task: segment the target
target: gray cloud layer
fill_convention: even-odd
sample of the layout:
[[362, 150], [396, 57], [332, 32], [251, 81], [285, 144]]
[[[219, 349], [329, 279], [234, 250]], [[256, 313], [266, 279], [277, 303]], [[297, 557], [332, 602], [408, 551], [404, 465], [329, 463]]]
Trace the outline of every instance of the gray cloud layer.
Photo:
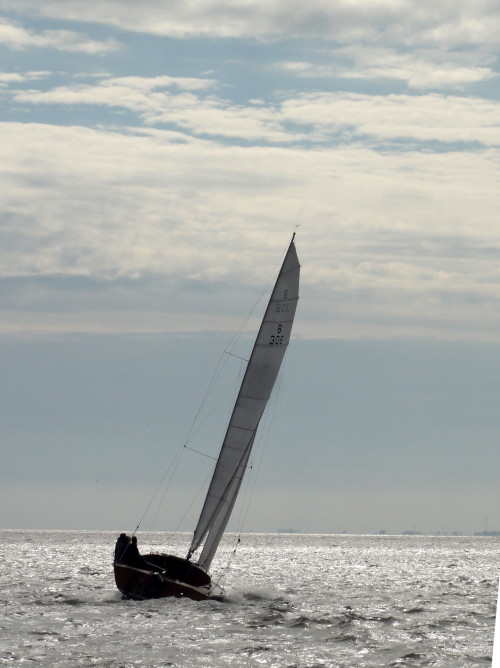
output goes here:
[[478, 0], [473, 3], [463, 0], [436, 3], [431, 0], [421, 0], [417, 6], [410, 0], [343, 0], [333, 3], [313, 0], [305, 5], [297, 0], [281, 0], [271, 3], [261, 0], [243, 3], [237, 0], [221, 3], [217, 0], [201, 0], [195, 3], [185, 2], [172, 3], [167, 0], [145, 0], [139, 4], [132, 0], [104, 0], [91, 6], [84, 0], [74, 0], [70, 3], [60, 0], [50, 0], [40, 3], [36, 0], [1, 0], [0, 6], [3, 10], [77, 22], [92, 22], [117, 26], [125, 30], [148, 32], [166, 36], [211, 35], [221, 37], [301, 37], [333, 39], [346, 43], [361, 40], [370, 41], [397, 42], [411, 47], [420, 42], [452, 48], [467, 45], [496, 45], [498, 32], [499, 8], [497, 0]]
[[[89, 10], [87, 3], [0, 1], [0, 7], [10, 12], [1, 23], [0, 43], [31, 67], [12, 66], [0, 74], [0, 91], [10, 117], [2, 123], [0, 151], [2, 183], [0, 274], [6, 281], [17, 281], [18, 310], [4, 287], [3, 331], [23, 331], [35, 322], [41, 329], [125, 331], [191, 329], [199, 315], [188, 291], [182, 306], [172, 306], [176, 292], [191, 284], [209, 290], [219, 315], [208, 317], [201, 327], [227, 327], [227, 294], [236, 285], [242, 292], [259, 285], [298, 223], [308, 307], [303, 336], [384, 336], [403, 335], [496, 339], [499, 292], [499, 247], [497, 231], [500, 103], [491, 84], [498, 74], [497, 30], [499, 9], [495, 2], [418, 3], [389, 1], [322, 3], [195, 3], [146, 3], [102, 1]], [[148, 71], [149, 58], [133, 74], [119, 70], [118, 46], [124, 54], [139, 48], [130, 41], [130, 32], [177, 38], [176, 49], [186, 39], [197, 67], [184, 68], [174, 59], [163, 60]], [[100, 286], [82, 301], [64, 301], [67, 280]], [[67, 69], [58, 71], [39, 55], [67, 50]], [[228, 38], [230, 48], [217, 56], [204, 36]], [[138, 297], [147, 277], [148, 311], [137, 318]], [[246, 94], [244, 73], [267, 83]], [[250, 40], [262, 60], [244, 62]]]

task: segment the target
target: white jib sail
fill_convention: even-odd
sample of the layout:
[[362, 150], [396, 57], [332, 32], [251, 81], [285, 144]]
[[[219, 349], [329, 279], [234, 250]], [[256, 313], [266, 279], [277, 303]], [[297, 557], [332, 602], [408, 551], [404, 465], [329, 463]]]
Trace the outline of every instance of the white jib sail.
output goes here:
[[188, 559], [207, 537], [198, 563], [208, 569], [223, 533], [234, 505], [247, 464], [257, 428], [273, 388], [289, 341], [298, 299], [300, 266], [292, 238], [276, 282], [252, 351], [212, 478], [188, 554]]

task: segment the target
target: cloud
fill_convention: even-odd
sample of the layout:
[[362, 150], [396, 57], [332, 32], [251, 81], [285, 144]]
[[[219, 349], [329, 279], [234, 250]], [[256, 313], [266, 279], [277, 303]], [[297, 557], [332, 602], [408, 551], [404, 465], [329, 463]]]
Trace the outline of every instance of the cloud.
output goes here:
[[473, 3], [468, 0], [436, 3], [432, 0], [422, 0], [417, 4], [408, 0], [340, 0], [334, 3], [312, 0], [306, 4], [297, 0], [280, 0], [270, 3], [265, 0], [255, 0], [243, 3], [237, 0], [222, 3], [218, 0], [203, 0], [193, 3], [186, 0], [174, 3], [163, 0], [145, 0], [139, 4], [132, 0], [103, 0], [93, 6], [90, 14], [88, 3], [83, 0], [74, 0], [70, 3], [59, 0], [1, 0], [0, 8], [32, 16], [41, 16], [54, 19], [107, 24], [126, 30], [175, 37], [209, 36], [246, 38], [307, 37], [338, 41], [345, 44], [356, 42], [391, 42], [407, 46], [424, 43], [446, 49], [471, 44], [481, 47], [496, 46], [500, 19], [498, 3], [494, 0], [479, 0]]
[[299, 93], [272, 103], [262, 101], [243, 105], [216, 96], [217, 83], [214, 79], [162, 77], [136, 77], [104, 78], [96, 85], [82, 84], [55, 87], [47, 90], [11, 90], [13, 100], [18, 104], [42, 105], [91, 105], [134, 112], [149, 126], [171, 125], [197, 136], [236, 138], [240, 140], [287, 144], [302, 142], [313, 144], [340, 143], [370, 139], [375, 142], [398, 142], [404, 139], [414, 142], [466, 143], [487, 146], [498, 146], [500, 142], [499, 123], [500, 105], [498, 101], [441, 94], [411, 95], [398, 94], [380, 95], [340, 92]]
[[351, 58], [355, 67], [346, 69], [340, 74], [344, 78], [393, 79], [405, 81], [410, 88], [417, 89], [431, 88], [436, 89], [463, 89], [466, 85], [496, 77], [497, 73], [485, 65], [495, 62], [494, 56], [487, 57], [479, 51], [464, 48], [450, 52], [442, 49], [417, 48], [410, 51], [400, 51], [382, 46], [357, 45], [353, 47], [349, 46], [338, 49], [335, 55], [341, 58]]
[[[115, 132], [77, 127], [4, 123], [0, 148], [1, 179], [0, 262], [5, 296], [11, 293], [14, 278], [29, 281], [16, 286], [16, 305], [3, 299], [2, 331], [26, 331], [31, 328], [94, 331], [174, 331], [198, 328], [228, 328], [233, 301], [260, 289], [297, 223], [301, 225], [298, 244], [304, 269], [303, 315], [297, 333], [317, 337], [420, 333], [446, 337], [469, 336], [493, 338], [500, 332], [498, 263], [500, 254], [496, 238], [498, 150], [422, 154], [417, 152], [379, 152], [358, 145], [313, 149], [297, 146], [228, 146], [160, 130]], [[83, 291], [65, 289], [69, 278], [88, 281]], [[200, 295], [210, 292], [211, 311], [200, 310]]]
[[[495, 74], [496, 54], [485, 16], [495, 25], [496, 13], [488, 2], [421, 4], [399, 1], [321, 3], [196, 3], [197, 15], [189, 3], [99, 3], [91, 17], [83, 3], [0, 1], [0, 7], [14, 9], [30, 29], [5, 20], [4, 43], [23, 51], [21, 65], [33, 58], [31, 48], [90, 46], [60, 74], [47, 54], [47, 65], [26, 65], [24, 73], [17, 62], [0, 76], [3, 99], [13, 101], [8, 112], [36, 122], [2, 123], [0, 149], [0, 283], [3, 331], [184, 331], [231, 328], [230, 304], [261, 286], [297, 223], [301, 225], [300, 252], [304, 267], [304, 317], [297, 333], [308, 337], [419, 336], [498, 338], [499, 254], [496, 236], [499, 153], [499, 104], [490, 88], [483, 99], [478, 93]], [[46, 31], [50, 21], [75, 29], [85, 17], [99, 36], [106, 32], [95, 23], [111, 26], [109, 36], [121, 29], [188, 39], [190, 60], [153, 62], [141, 50], [147, 38], [122, 34], [138, 65], [134, 70], [111, 56], [93, 73], [93, 55], [115, 38], [94, 41], [79, 31]], [[242, 37], [223, 42], [222, 52], [201, 35]], [[321, 82], [282, 76], [283, 70], [323, 78]], [[261, 58], [243, 65], [248, 48], [256, 49]], [[187, 45], [164, 40], [160, 43], [177, 53]], [[455, 92], [480, 83], [462, 96]]]
[[[485, 0], [472, 4], [465, 0], [437, 5], [429, 0], [422, 0], [416, 9], [414, 3], [388, 0], [347, 0], [330, 4], [315, 0], [305, 6], [295, 2], [221, 3], [215, 0], [203, 0], [194, 6], [187, 2], [172, 3], [147, 1], [142, 4], [105, 0], [93, 9], [91, 19], [87, 15], [87, 6], [78, 0], [68, 3], [52, 0], [42, 3], [24, 0], [14, 3], [0, 0], [0, 7], [22, 14], [78, 23], [83, 20], [124, 30], [182, 39], [217, 37], [273, 41], [315, 38], [315, 44], [303, 49], [295, 45], [296, 50], [310, 57], [301, 60], [278, 62], [277, 66], [301, 77], [330, 78], [357, 81], [392, 80], [405, 82], [411, 90], [461, 90], [499, 75], [494, 68], [497, 61], [497, 35], [500, 29], [500, 12], [496, 2]], [[5, 20], [0, 25], [0, 41], [14, 49], [41, 47], [95, 54], [113, 51], [121, 47], [114, 37], [99, 41], [73, 31], [59, 30], [35, 32]]]
[[304, 94], [283, 102], [282, 117], [299, 124], [313, 125], [324, 135], [344, 132], [347, 139], [366, 136], [379, 140], [394, 140], [402, 138], [419, 141], [462, 142], [477, 142], [498, 147], [500, 140], [497, 118], [500, 108], [498, 102], [476, 98], [430, 94], [418, 96], [391, 94], [387, 95], [367, 95], [352, 93], [322, 93]]
[[177, 77], [163, 75], [154, 77], [141, 77], [137, 76], [123, 77], [111, 77], [105, 76], [97, 85], [81, 84], [70, 86], [58, 87], [44, 92], [33, 90], [15, 93], [15, 100], [21, 102], [59, 104], [99, 104], [105, 106], [120, 106], [136, 110], [143, 108], [159, 106], [154, 101], [163, 99], [156, 91], [164, 89], [173, 88], [183, 91], [200, 91], [214, 87], [216, 83], [213, 79]]
[[[469, 84], [485, 81], [499, 75], [489, 67], [471, 64], [476, 60], [484, 60], [476, 54], [454, 54], [453, 60], [447, 52], [415, 52], [399, 53], [392, 49], [370, 46], [357, 46], [343, 47], [330, 52], [322, 50], [318, 53], [318, 62], [290, 61], [275, 65], [295, 74], [299, 77], [373, 80], [388, 79], [405, 82], [410, 89], [453, 89], [462, 90]], [[346, 58], [352, 63], [348, 66], [344, 65]]]
[[[290, 137], [274, 110], [263, 105], [236, 105], [226, 100], [199, 94], [217, 86], [213, 79], [179, 78], [162, 76], [153, 78], [129, 77], [105, 79], [97, 85], [84, 84], [59, 87], [45, 91], [29, 90], [13, 91], [13, 99], [18, 104], [95, 105], [111, 108], [121, 108], [138, 113], [146, 124], [153, 125], [172, 124], [199, 135], [235, 137], [247, 140], [263, 139], [267, 141], [288, 142]], [[181, 89], [176, 93], [166, 89]], [[294, 140], [301, 136], [295, 132]]]
[[0, 44], [14, 50], [24, 50], [30, 48], [53, 49], [60, 51], [76, 52], [94, 55], [104, 54], [109, 52], [118, 50], [122, 46], [115, 40], [110, 38], [104, 41], [93, 40], [82, 34], [68, 30], [47, 30], [40, 33], [33, 32], [5, 19], [0, 19]]
[[12, 84], [16, 84], [42, 79], [49, 77], [51, 73], [47, 71], [30, 71], [26, 72], [0, 72], [0, 87], [6, 87]]

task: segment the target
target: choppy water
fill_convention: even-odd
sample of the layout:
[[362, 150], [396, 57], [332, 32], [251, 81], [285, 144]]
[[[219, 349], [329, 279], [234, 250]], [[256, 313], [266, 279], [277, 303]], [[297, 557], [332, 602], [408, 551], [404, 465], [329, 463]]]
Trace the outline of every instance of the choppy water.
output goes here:
[[[223, 603], [168, 599], [141, 602], [123, 601], [115, 589], [110, 560], [116, 535], [108, 532], [42, 532], [0, 531], [0, 663], [13, 665], [134, 667], [177, 666], [181, 668], [239, 666], [307, 667], [488, 666], [491, 662], [500, 559], [498, 555], [500, 541], [494, 538], [245, 534], [225, 580], [230, 599]], [[184, 556], [190, 538], [185, 534], [154, 534], [139, 535], [141, 549], [167, 549]], [[232, 536], [219, 552], [224, 566], [235, 543]]]

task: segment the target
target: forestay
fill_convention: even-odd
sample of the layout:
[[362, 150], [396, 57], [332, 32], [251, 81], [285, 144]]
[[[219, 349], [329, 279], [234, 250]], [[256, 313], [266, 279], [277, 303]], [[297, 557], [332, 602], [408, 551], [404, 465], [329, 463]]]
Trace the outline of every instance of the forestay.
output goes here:
[[188, 555], [188, 559], [207, 537], [198, 563], [208, 570], [232, 511], [250, 455], [256, 431], [274, 385], [289, 341], [298, 299], [300, 265], [292, 238], [275, 285], [253, 348], [223, 443], [200, 517], [196, 528]]

